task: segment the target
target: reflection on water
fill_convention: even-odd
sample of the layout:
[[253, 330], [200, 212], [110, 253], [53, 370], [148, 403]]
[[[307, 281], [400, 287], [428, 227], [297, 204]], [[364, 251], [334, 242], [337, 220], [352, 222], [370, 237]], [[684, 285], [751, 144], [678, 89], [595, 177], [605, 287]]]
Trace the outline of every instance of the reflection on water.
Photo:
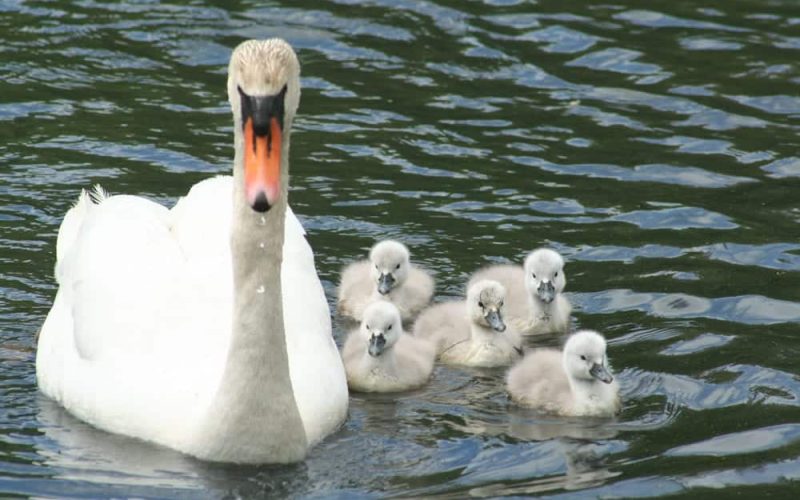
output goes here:
[[[0, 494], [79, 497], [432, 496], [548, 495], [575, 498], [654, 496], [715, 488], [725, 495], [790, 494], [800, 478], [797, 447], [800, 394], [797, 361], [800, 306], [797, 190], [800, 186], [798, 68], [800, 5], [795, 1], [611, 3], [497, 0], [466, 2], [391, 0], [304, 2], [167, 3], [155, 2], [12, 2], [0, 5], [0, 137]], [[52, 274], [57, 226], [81, 189], [99, 181], [114, 193], [138, 193], [170, 205], [196, 181], [231, 170], [230, 119], [224, 91], [228, 51], [244, 37], [284, 36], [297, 48], [303, 67], [303, 98], [293, 138], [292, 204], [308, 230], [325, 290], [332, 299], [341, 266], [364, 255], [376, 238], [399, 238], [409, 244], [415, 261], [435, 272], [439, 298], [458, 297], [471, 270], [488, 263], [519, 262], [528, 250], [547, 243], [566, 256], [576, 326], [604, 331], [624, 399], [622, 415], [606, 421], [553, 419], [513, 406], [503, 391], [504, 371], [437, 367], [428, 387], [398, 396], [352, 395], [349, 421], [299, 465], [287, 467], [236, 467], [202, 463], [149, 444], [100, 432], [72, 418], [35, 391], [33, 340], [55, 294]], [[526, 340], [529, 347], [561, 345], [563, 338], [548, 336]], [[350, 325], [335, 324], [339, 343]]]

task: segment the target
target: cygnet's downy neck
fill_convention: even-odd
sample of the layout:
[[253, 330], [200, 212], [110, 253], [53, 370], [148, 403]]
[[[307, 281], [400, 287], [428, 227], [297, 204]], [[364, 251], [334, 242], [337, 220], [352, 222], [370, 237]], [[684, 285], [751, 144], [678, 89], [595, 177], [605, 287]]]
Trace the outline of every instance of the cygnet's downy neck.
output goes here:
[[549, 321], [551, 318], [559, 295], [556, 293], [552, 301], [548, 303], [546, 303], [539, 298], [538, 294], [534, 292], [533, 294], [529, 293], [528, 296], [528, 300], [531, 312], [531, 319], [537, 321]]
[[470, 330], [471, 340], [476, 343], [492, 343], [497, 339], [497, 335], [502, 335], [502, 333], [496, 331], [490, 327], [482, 324], [476, 321], [470, 321]]
[[379, 356], [372, 356], [368, 351], [368, 349], [365, 345], [364, 354], [363, 354], [365, 363], [372, 369], [378, 369], [385, 373], [394, 373], [396, 369], [397, 363], [393, 346], [383, 350]]
[[208, 413], [204, 431], [215, 438], [208, 446], [214, 456], [225, 456], [225, 449], [248, 450], [237, 461], [252, 462], [296, 461], [304, 457], [307, 447], [307, 440], [291, 384], [285, 335], [281, 279], [288, 177], [289, 129], [283, 135], [280, 151], [280, 187], [277, 201], [265, 212], [257, 212], [247, 200], [245, 192], [244, 163], [244, 141], [241, 124], [236, 122], [233, 201], [234, 205], [231, 244], [234, 286], [232, 334], [223, 377]]

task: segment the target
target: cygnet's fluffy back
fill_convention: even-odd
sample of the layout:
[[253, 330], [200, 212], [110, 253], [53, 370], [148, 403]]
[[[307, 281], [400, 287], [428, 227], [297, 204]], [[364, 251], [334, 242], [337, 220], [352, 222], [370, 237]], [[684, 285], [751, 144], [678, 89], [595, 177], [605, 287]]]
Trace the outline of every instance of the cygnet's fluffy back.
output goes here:
[[548, 349], [539, 349], [531, 352], [512, 368], [507, 375], [507, 389], [513, 400], [523, 405], [537, 408], [545, 412], [573, 416], [610, 416], [619, 411], [620, 405], [617, 382], [613, 378], [609, 369], [606, 354], [606, 342], [601, 335], [593, 331], [585, 330], [574, 333], [567, 341], [563, 351]]
[[349, 385], [352, 390], [366, 392], [393, 392], [413, 389], [424, 385], [430, 377], [433, 367], [435, 354], [433, 345], [424, 340], [414, 338], [403, 332], [399, 310], [393, 304], [383, 301], [376, 301], [365, 308], [363, 320], [358, 328], [350, 332], [343, 348], [342, 355]]
[[369, 259], [350, 264], [343, 270], [338, 293], [338, 309], [340, 314], [351, 317], [359, 321], [363, 318], [364, 310], [370, 303], [379, 300], [391, 302], [398, 308], [404, 321], [411, 320], [430, 302], [434, 288], [434, 282], [429, 274], [411, 264], [409, 251], [405, 245], [393, 240], [385, 240], [376, 244], [370, 251]]

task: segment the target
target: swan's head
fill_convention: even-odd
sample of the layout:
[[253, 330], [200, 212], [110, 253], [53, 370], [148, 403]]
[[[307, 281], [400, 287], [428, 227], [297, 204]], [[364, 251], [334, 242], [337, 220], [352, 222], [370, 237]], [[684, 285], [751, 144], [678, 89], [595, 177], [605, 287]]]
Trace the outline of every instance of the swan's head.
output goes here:
[[469, 287], [467, 294], [467, 309], [470, 320], [477, 324], [484, 326], [489, 327], [498, 332], [502, 332], [507, 329], [502, 317], [503, 306], [506, 292], [504, 287], [500, 283], [490, 280], [481, 280]]
[[246, 201], [251, 208], [258, 212], [266, 212], [276, 203], [288, 181], [288, 172], [281, 172], [289, 163], [281, 160], [293, 118], [298, 107], [300, 94], [299, 81], [300, 66], [297, 57], [289, 44], [280, 39], [252, 40], [241, 43], [232, 53], [229, 65], [227, 87], [229, 101], [233, 112], [237, 151], [240, 150], [244, 166], [243, 178]]
[[540, 248], [530, 253], [526, 258], [524, 264], [526, 287], [531, 296], [546, 304], [550, 303], [555, 299], [556, 295], [562, 292], [566, 283], [566, 279], [564, 271], [564, 261], [561, 255], [552, 249]]
[[369, 257], [372, 264], [371, 275], [377, 287], [378, 292], [382, 295], [390, 293], [393, 288], [403, 283], [407, 277], [410, 267], [410, 255], [406, 246], [394, 240], [386, 240], [378, 243], [371, 249]]
[[570, 336], [565, 345], [563, 353], [563, 358], [564, 367], [569, 377], [576, 380], [592, 381], [598, 380], [607, 384], [613, 382], [613, 377], [609, 370], [606, 354], [606, 341], [599, 333], [589, 330], [581, 330]]
[[369, 345], [368, 352], [372, 357], [378, 357], [393, 346], [396, 342], [401, 334], [402, 330], [401, 317], [398, 309], [392, 303], [384, 301], [376, 301], [371, 304], [365, 309], [363, 319], [359, 330]]

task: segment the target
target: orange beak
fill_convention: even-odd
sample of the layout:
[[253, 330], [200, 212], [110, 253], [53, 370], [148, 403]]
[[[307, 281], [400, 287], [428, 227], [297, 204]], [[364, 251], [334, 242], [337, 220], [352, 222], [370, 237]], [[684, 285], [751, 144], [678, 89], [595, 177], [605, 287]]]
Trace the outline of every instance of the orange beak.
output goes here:
[[247, 201], [252, 208], [259, 212], [265, 212], [278, 201], [280, 193], [280, 166], [282, 139], [282, 131], [277, 119], [273, 117], [269, 119], [269, 133], [265, 135], [259, 135], [255, 133], [252, 117], [248, 117], [244, 125], [244, 139], [245, 193]]

